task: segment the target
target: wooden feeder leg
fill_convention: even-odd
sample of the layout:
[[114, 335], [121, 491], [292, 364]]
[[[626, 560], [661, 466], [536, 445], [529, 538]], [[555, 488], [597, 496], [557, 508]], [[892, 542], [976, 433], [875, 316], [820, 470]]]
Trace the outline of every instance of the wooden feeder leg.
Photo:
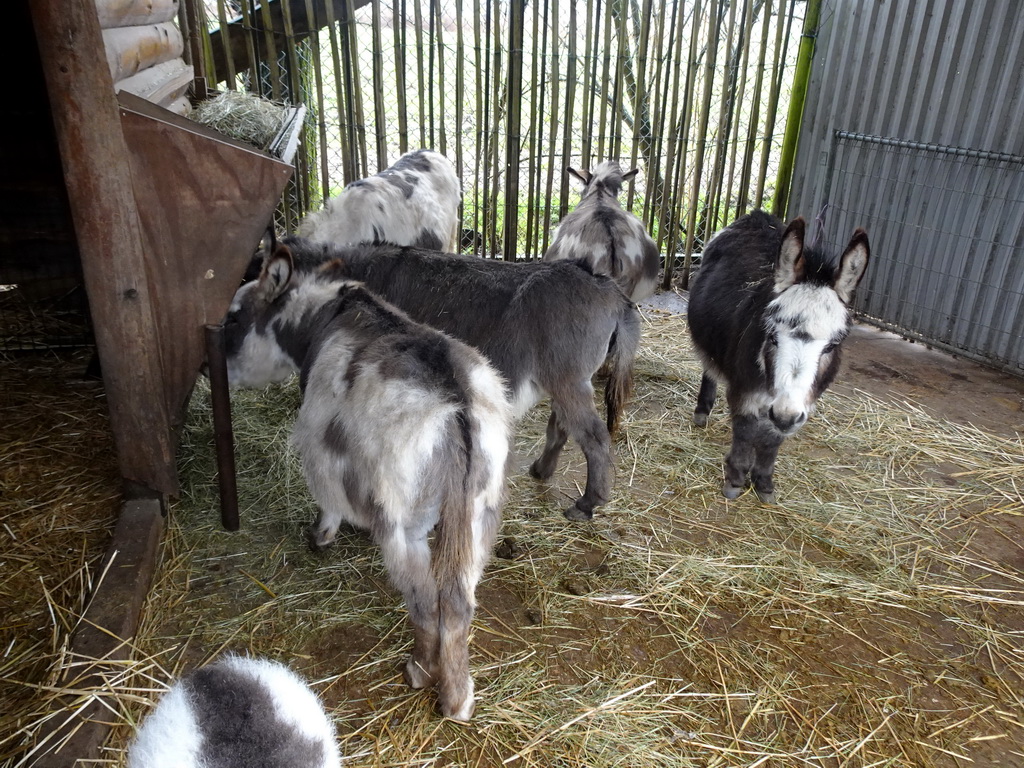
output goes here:
[[205, 330], [217, 464], [218, 481], [220, 497], [222, 526], [229, 531], [238, 531], [240, 526], [236, 480], [235, 461], [223, 326], [219, 324], [205, 325]]

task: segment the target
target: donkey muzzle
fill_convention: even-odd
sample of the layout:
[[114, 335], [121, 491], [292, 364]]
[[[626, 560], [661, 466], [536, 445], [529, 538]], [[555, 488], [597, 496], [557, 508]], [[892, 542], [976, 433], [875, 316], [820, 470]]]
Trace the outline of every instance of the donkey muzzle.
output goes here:
[[797, 431], [807, 421], [807, 414], [803, 412], [797, 413], [780, 413], [776, 411], [774, 407], [770, 407], [768, 413], [769, 419], [778, 431], [784, 435], [789, 435]]

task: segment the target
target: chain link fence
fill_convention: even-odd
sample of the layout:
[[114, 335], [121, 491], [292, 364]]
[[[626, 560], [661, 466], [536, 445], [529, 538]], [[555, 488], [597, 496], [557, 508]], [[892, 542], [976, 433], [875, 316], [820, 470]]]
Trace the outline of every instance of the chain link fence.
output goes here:
[[622, 196], [623, 204], [643, 219], [665, 255], [666, 285], [677, 272], [685, 287], [694, 253], [712, 233], [744, 211], [771, 204], [788, 100], [804, 4], [795, 0], [686, 0], [662, 4], [647, 0], [561, 0], [466, 2], [462, 0], [396, 0], [391, 6], [366, 0], [240, 0], [205, 0], [204, 59], [209, 81], [255, 91], [271, 99], [307, 104], [307, 121], [294, 181], [281, 206], [279, 223], [286, 230], [353, 180], [378, 172], [408, 150], [426, 147], [445, 153], [455, 164], [464, 186], [463, 219], [467, 249], [509, 259], [540, 258], [558, 221], [580, 198], [565, 168], [588, 168], [610, 157], [641, 171]]

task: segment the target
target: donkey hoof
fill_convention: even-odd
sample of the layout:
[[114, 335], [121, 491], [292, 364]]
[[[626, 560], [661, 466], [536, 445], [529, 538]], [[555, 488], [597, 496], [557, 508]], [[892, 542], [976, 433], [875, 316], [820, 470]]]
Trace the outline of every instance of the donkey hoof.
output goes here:
[[467, 684], [460, 686], [454, 686], [455, 690], [445, 690], [446, 686], [442, 686], [440, 693], [440, 706], [442, 713], [445, 717], [464, 722], [470, 721], [475, 710], [474, 687], [472, 679], [468, 679]]
[[403, 676], [408, 686], [414, 689], [420, 689], [431, 686], [434, 681], [434, 676], [418, 662], [414, 659], [410, 658], [404, 669]]
[[310, 549], [314, 552], [319, 552], [325, 549], [334, 542], [336, 535], [336, 530], [329, 530], [322, 527], [312, 526], [306, 529], [306, 538]]
[[693, 415], [692, 420], [695, 425], [699, 427], [706, 427], [708, 420], [708, 414], [695, 412]]
[[593, 511], [586, 511], [580, 508], [577, 503], [576, 503], [564, 511], [564, 515], [568, 520], [582, 522], [591, 521], [593, 517]]
[[730, 500], [735, 500], [747, 489], [743, 486], [739, 486], [733, 485], [727, 482], [723, 484], [722, 492], [725, 497]]
[[460, 706], [452, 708], [442, 707], [442, 712], [445, 717], [462, 722], [470, 722], [475, 709], [475, 701], [471, 698]]
[[537, 459], [530, 465], [529, 474], [534, 478], [539, 480], [546, 481], [550, 479], [554, 472], [554, 467], [549, 468], [542, 465], [540, 459]]
[[767, 504], [776, 504], [776, 496], [774, 491], [762, 491], [755, 488], [755, 493], [760, 501]]

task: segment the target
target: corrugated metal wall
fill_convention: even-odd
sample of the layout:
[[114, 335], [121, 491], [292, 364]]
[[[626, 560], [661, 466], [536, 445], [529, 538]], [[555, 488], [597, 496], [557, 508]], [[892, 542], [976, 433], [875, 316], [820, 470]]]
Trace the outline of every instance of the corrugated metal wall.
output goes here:
[[1024, 4], [1018, 0], [824, 0], [812, 76], [803, 120], [788, 215], [814, 218], [827, 203], [823, 239], [838, 250], [856, 226], [866, 226], [872, 241], [873, 262], [857, 296], [857, 310], [879, 324], [1024, 376]]

